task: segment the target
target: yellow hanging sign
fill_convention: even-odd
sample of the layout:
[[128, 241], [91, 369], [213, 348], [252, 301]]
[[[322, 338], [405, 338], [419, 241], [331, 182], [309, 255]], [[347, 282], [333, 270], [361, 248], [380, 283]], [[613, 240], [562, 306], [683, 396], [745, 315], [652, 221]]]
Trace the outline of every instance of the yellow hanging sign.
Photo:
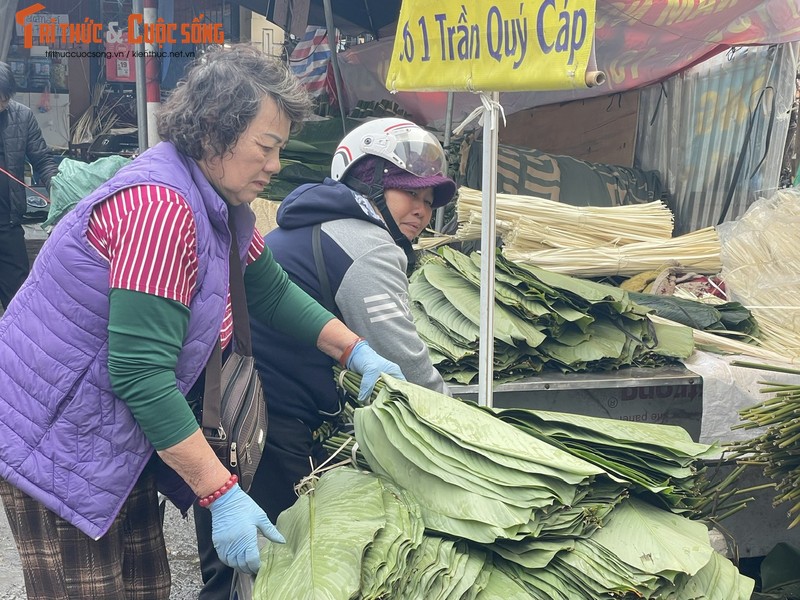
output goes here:
[[386, 85], [390, 91], [432, 90], [477, 91], [564, 90], [601, 84], [605, 75], [596, 71], [594, 61], [595, 0], [441, 0], [435, 3], [428, 0], [403, 0]]

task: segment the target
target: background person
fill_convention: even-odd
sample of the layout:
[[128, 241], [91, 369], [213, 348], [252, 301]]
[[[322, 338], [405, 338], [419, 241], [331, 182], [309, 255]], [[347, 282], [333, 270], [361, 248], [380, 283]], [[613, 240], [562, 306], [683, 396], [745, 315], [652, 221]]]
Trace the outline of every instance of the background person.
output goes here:
[[[26, 161], [30, 162], [33, 171], [49, 191], [51, 177], [57, 173], [57, 166], [49, 152], [33, 112], [27, 107], [13, 100], [17, 88], [11, 67], [6, 63], [0, 61], [0, 167], [23, 182]], [[28, 275], [30, 266], [26, 247], [22, 221], [27, 209], [27, 195], [23, 185], [15, 181], [7, 174], [0, 171], [0, 303], [5, 309]]]
[[216, 342], [227, 349], [233, 332], [228, 289], [229, 217], [235, 226], [251, 315], [337, 358], [350, 349], [350, 366], [365, 374], [365, 393], [381, 371], [400, 373], [397, 367], [357, 341], [357, 336], [288, 280], [254, 228], [254, 215], [248, 206], [280, 167], [279, 157], [292, 129], [308, 115], [310, 103], [305, 91], [285, 65], [248, 46], [210, 49], [194, 66], [166, 102], [157, 122], [162, 142], [138, 157], [64, 216], [45, 243], [31, 273], [0, 322], [0, 419], [4, 433], [0, 449], [0, 492], [21, 558], [28, 597], [47, 600], [71, 598], [165, 600], [169, 597], [170, 579], [156, 490], [164, 491], [184, 513], [195, 500], [221, 493], [209, 506], [213, 527], [213, 542], [223, 562], [246, 572], [258, 571], [257, 531], [278, 543], [283, 539], [262, 510], [241, 489], [207, 443], [189, 403], [203, 384], [202, 372]]
[[[388, 117], [363, 124], [345, 136], [332, 163], [333, 180], [301, 186], [283, 200], [277, 214], [278, 227], [265, 236], [265, 243], [293, 282], [338, 315], [352, 330], [365, 337], [378, 352], [398, 364], [409, 381], [447, 394], [446, 386], [430, 360], [426, 346], [418, 335], [409, 310], [407, 269], [412, 242], [429, 223], [434, 209], [449, 203], [456, 191], [455, 182], [446, 176], [446, 156], [437, 138], [409, 121]], [[339, 398], [332, 375], [333, 358], [277, 329], [253, 322], [253, 352], [264, 382], [268, 413], [268, 430], [266, 450], [249, 493], [273, 520], [297, 499], [293, 486], [312, 471], [310, 456], [317, 465], [326, 457], [313, 432], [339, 412]], [[196, 510], [195, 519], [205, 586], [200, 594], [201, 600], [227, 600], [233, 573], [219, 562], [208, 539], [209, 518]], [[317, 225], [323, 263], [331, 294], [328, 302], [319, 279], [313, 247]]]

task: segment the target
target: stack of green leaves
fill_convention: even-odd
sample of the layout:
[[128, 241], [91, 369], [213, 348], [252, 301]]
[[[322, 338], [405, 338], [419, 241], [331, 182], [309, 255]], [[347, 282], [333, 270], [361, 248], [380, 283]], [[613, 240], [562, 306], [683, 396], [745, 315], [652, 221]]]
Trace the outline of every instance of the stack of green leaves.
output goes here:
[[[755, 582], [740, 575], [732, 563], [712, 550], [705, 525], [673, 512], [663, 503], [652, 504], [626, 494], [636, 488], [627, 479], [562, 449], [546, 435], [532, 435], [535, 424], [513, 427], [485, 409], [385, 376], [370, 405], [355, 410], [355, 432], [359, 447], [376, 476], [341, 466], [321, 476], [315, 489], [282, 514], [276, 523], [287, 539], [287, 545], [268, 544], [262, 551], [262, 568], [256, 581], [255, 600], [286, 597], [300, 600], [321, 598], [403, 600], [418, 598], [486, 600], [604, 600], [616, 598], [747, 600]], [[642, 447], [647, 461], [652, 457], [702, 456], [710, 447], [658, 433], [659, 424], [637, 434], [637, 423], [616, 431], [609, 428], [616, 421], [597, 419], [599, 444], [591, 450], [597, 455], [617, 433], [631, 453]], [[563, 426], [556, 426], [543, 415], [540, 420], [555, 438], [566, 436], [571, 414]], [[347, 373], [343, 379], [347, 389], [357, 390], [359, 384]], [[578, 438], [589, 438], [584, 422], [575, 427]], [[662, 441], [669, 449], [658, 452]]]
[[[300, 131], [292, 135], [280, 156], [281, 171], [273, 176], [259, 197], [274, 201], [281, 201], [300, 185], [310, 183], [319, 183], [329, 176], [332, 157], [342, 138], [343, 124], [341, 118], [328, 118], [317, 120], [307, 120]], [[356, 119], [346, 118], [346, 130], [350, 131], [363, 122]]]
[[[740, 575], [733, 564], [713, 552], [705, 525], [683, 516], [694, 499], [689, 488], [695, 462], [716, 452], [714, 447], [694, 442], [671, 426], [630, 423], [545, 412], [522, 428], [511, 425], [486, 409], [448, 397], [404, 381], [383, 377], [383, 385], [369, 406], [355, 410], [355, 438], [372, 471], [389, 478], [417, 499], [426, 529], [481, 545], [492, 553], [494, 566], [506, 564], [505, 570], [532, 598], [555, 599], [626, 597], [748, 599], [754, 582]], [[661, 498], [655, 504], [627, 495], [645, 491], [641, 498]], [[577, 438], [568, 445], [564, 443], [572, 434]], [[534, 432], [539, 422], [544, 432]], [[539, 491], [550, 495], [549, 500], [540, 496]]]
[[631, 483], [633, 493], [653, 493], [669, 510], [691, 517], [704, 516], [698, 512], [704, 499], [698, 493], [704, 470], [701, 460], [712, 458], [718, 454], [717, 446], [695, 443], [683, 428], [667, 425], [598, 418], [576, 414], [514, 408], [492, 410], [500, 419], [519, 428], [535, 438], [541, 439], [602, 468], [605, 472]]
[[696, 329], [722, 335], [757, 337], [759, 332], [757, 323], [751, 311], [738, 302], [725, 302], [711, 303], [672, 296], [633, 292], [629, 292], [630, 298], [639, 305], [650, 308], [659, 316], [674, 322]]
[[311, 491], [302, 495], [294, 505], [279, 516], [276, 524], [287, 540], [286, 544], [268, 544], [261, 550], [262, 565], [255, 583], [255, 598], [291, 598], [295, 600], [323, 598], [352, 598], [357, 597], [382, 598], [395, 586], [411, 551], [422, 542], [423, 526], [416, 503], [409, 495], [388, 481], [347, 468], [336, 468], [320, 477]]
[[418, 507], [410, 495], [382, 477], [347, 467], [340, 467], [323, 474], [295, 504], [280, 515], [276, 524], [287, 540], [286, 544], [266, 544], [261, 551], [262, 565], [255, 582], [253, 600], [288, 598], [295, 600], [348, 600], [356, 598], [366, 600], [424, 598], [428, 600], [503, 600], [531, 597], [527, 595], [508, 595], [507, 590], [521, 586], [500, 572], [493, 574], [491, 554], [478, 547], [470, 547], [467, 543], [423, 534], [423, 524]]
[[613, 511], [605, 526], [587, 539], [576, 539], [567, 551], [557, 553], [546, 566], [525, 567], [476, 544], [423, 532], [423, 521], [412, 497], [385, 479], [366, 472], [340, 466], [322, 475], [311, 490], [280, 516], [277, 525], [287, 539], [286, 545], [268, 543], [261, 551], [262, 566], [255, 581], [254, 600], [274, 598], [348, 600], [406, 600], [410, 598], [481, 600], [542, 600], [605, 599], [609, 597], [731, 600], [748, 599], [754, 582], [740, 576], [732, 564], [710, 548], [704, 526], [634, 499], [624, 501]]
[[[627, 292], [616, 287], [551, 272], [534, 267], [517, 265], [498, 255], [496, 262], [494, 322], [494, 378], [503, 382], [536, 374], [545, 369], [557, 369], [564, 372], [613, 369], [625, 366], [656, 366], [687, 357], [693, 350], [692, 330], [682, 326], [655, 325], [645, 317], [649, 310], [632, 302]], [[469, 384], [477, 379], [480, 325], [480, 258], [477, 252], [468, 257], [448, 247], [438, 249], [438, 257], [428, 260], [412, 275], [410, 285], [411, 309], [418, 332], [427, 345], [433, 362], [446, 379]]]
[[590, 538], [577, 540], [569, 551], [559, 552], [545, 568], [526, 568], [514, 562], [501, 562], [495, 557], [494, 566], [523, 586], [531, 598], [546, 600], [604, 600], [610, 597], [682, 600], [749, 600], [755, 581], [741, 575], [729, 560], [715, 552], [708, 542], [707, 530], [703, 525], [633, 498], [623, 502], [614, 509], [603, 528], [596, 531]]
[[270, 182], [259, 196], [268, 200], [281, 201], [300, 185], [311, 183], [320, 183], [330, 175], [330, 164], [332, 155], [322, 151], [313, 145], [297, 139], [290, 139], [280, 157], [281, 170], [279, 174], [272, 177]]
[[602, 469], [521, 431], [472, 405], [437, 394], [435, 402], [425, 388], [395, 380], [388, 381], [369, 408], [355, 410], [355, 437], [373, 472], [386, 476], [419, 500], [426, 528], [445, 534], [486, 544], [500, 540], [525, 541], [527, 551], [534, 542], [564, 537], [585, 537], [601, 524], [603, 516], [622, 498], [625, 486], [608, 480]]

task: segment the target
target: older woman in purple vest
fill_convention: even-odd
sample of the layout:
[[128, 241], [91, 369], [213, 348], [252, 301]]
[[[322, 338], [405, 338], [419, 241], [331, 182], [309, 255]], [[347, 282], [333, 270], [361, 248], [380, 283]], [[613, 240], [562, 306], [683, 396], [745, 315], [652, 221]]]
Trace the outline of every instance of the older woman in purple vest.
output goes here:
[[232, 322], [228, 291], [229, 217], [234, 221], [250, 316], [312, 345], [364, 375], [363, 394], [367, 394], [381, 372], [402, 373], [290, 281], [263, 244], [248, 205], [280, 169], [279, 156], [292, 130], [306, 118], [311, 104], [303, 88], [284, 65], [247, 46], [208, 50], [164, 104], [157, 123], [162, 142], [142, 154], [64, 216], [44, 245], [29, 276], [0, 321], [0, 494], [19, 550], [29, 598], [113, 598], [168, 599], [170, 580], [156, 491], [165, 492], [184, 512], [200, 497], [211, 513], [213, 543], [223, 563], [252, 574], [259, 568], [258, 531], [278, 544], [284, 540], [265, 514], [236, 483], [203, 437], [192, 404], [214, 345], [230, 345]]

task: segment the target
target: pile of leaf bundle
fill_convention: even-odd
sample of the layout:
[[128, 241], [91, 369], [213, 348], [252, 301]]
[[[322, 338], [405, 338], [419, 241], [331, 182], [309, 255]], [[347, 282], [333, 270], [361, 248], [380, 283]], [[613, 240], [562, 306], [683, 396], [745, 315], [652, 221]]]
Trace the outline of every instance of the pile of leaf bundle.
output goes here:
[[[632, 302], [627, 292], [616, 287], [555, 273], [534, 267], [517, 265], [498, 255], [496, 261], [494, 325], [494, 378], [498, 381], [509, 381], [537, 374], [546, 369], [568, 372], [610, 370], [627, 366], [659, 366], [689, 356], [694, 348], [691, 328], [653, 323], [646, 316], [650, 309]], [[468, 257], [448, 247], [444, 247], [412, 274], [410, 285], [410, 306], [418, 332], [428, 346], [432, 362], [447, 380], [465, 384], [477, 381], [480, 325], [480, 257], [476, 252]]]
[[628, 292], [631, 300], [640, 305], [652, 309], [656, 315], [674, 322], [679, 323], [698, 330], [711, 332], [720, 335], [727, 335], [752, 339], [758, 336], [759, 332], [758, 325], [751, 311], [738, 302], [727, 302], [711, 303], [672, 296], [633, 292]]
[[294, 600], [349, 599], [510, 600], [537, 597], [522, 593], [522, 584], [504, 572], [501, 559], [495, 566], [491, 553], [465, 541], [448, 539], [425, 532], [418, 504], [411, 496], [385, 478], [347, 467], [339, 467], [324, 474], [294, 505], [279, 516], [277, 526], [286, 538], [287, 544], [268, 544], [261, 550], [262, 565], [255, 582], [253, 599], [290, 598]]
[[[552, 444], [546, 438], [501, 420], [490, 411], [387, 377], [370, 406], [355, 409], [355, 437], [372, 474], [339, 467], [321, 476], [316, 487], [280, 516], [277, 525], [287, 538], [286, 546], [268, 544], [262, 551], [262, 567], [257, 579], [255, 598], [405, 599], [416, 598], [496, 600], [522, 599], [557, 600], [624, 598], [743, 600], [750, 597], [754, 581], [740, 575], [732, 563], [712, 550], [705, 525], [669, 510], [670, 501], [656, 506], [635, 496], [636, 486], [628, 479]], [[713, 449], [682, 440], [661, 452], [702, 456]], [[670, 495], [666, 486], [654, 493]], [[651, 455], [661, 439], [652, 440]]]
[[367, 410], [355, 410], [355, 438], [372, 471], [388, 477], [419, 499], [426, 527], [441, 533], [485, 544], [503, 543], [503, 551], [516, 552], [518, 547], [531, 561], [534, 554], [545, 554], [539, 560], [546, 564], [558, 548], [550, 545], [552, 539], [588, 537], [602, 523], [604, 518], [626, 495], [626, 486], [605, 475], [601, 468], [521, 431], [472, 405], [437, 394], [434, 398], [425, 388], [395, 380], [387, 380], [385, 388]]
[[269, 183], [259, 197], [274, 201], [281, 201], [299, 186], [308, 183], [321, 183], [330, 173], [331, 154], [321, 151], [315, 146], [297, 139], [291, 139], [281, 153], [280, 160], [281, 167], [280, 174], [272, 177]]
[[267, 200], [281, 201], [297, 187], [307, 183], [318, 183], [330, 176], [330, 166], [333, 155], [341, 140], [343, 128], [349, 131], [364, 122], [358, 119], [346, 118], [344, 128], [341, 118], [334, 117], [305, 121], [301, 130], [292, 136], [283, 150], [280, 157], [281, 168], [280, 173], [272, 176], [270, 182], [259, 196]]
[[706, 519], [717, 522], [745, 507], [748, 499], [741, 499], [737, 489], [729, 489], [742, 469], [737, 471], [725, 481], [717, 481], [717, 472], [708, 466], [710, 457], [718, 452], [716, 445], [710, 446], [694, 442], [683, 428], [670, 425], [635, 422], [558, 412], [517, 408], [501, 409], [491, 409], [499, 419], [516, 427], [530, 435], [602, 468], [609, 475], [626, 481], [632, 494], [646, 497], [652, 503], [692, 519]]

